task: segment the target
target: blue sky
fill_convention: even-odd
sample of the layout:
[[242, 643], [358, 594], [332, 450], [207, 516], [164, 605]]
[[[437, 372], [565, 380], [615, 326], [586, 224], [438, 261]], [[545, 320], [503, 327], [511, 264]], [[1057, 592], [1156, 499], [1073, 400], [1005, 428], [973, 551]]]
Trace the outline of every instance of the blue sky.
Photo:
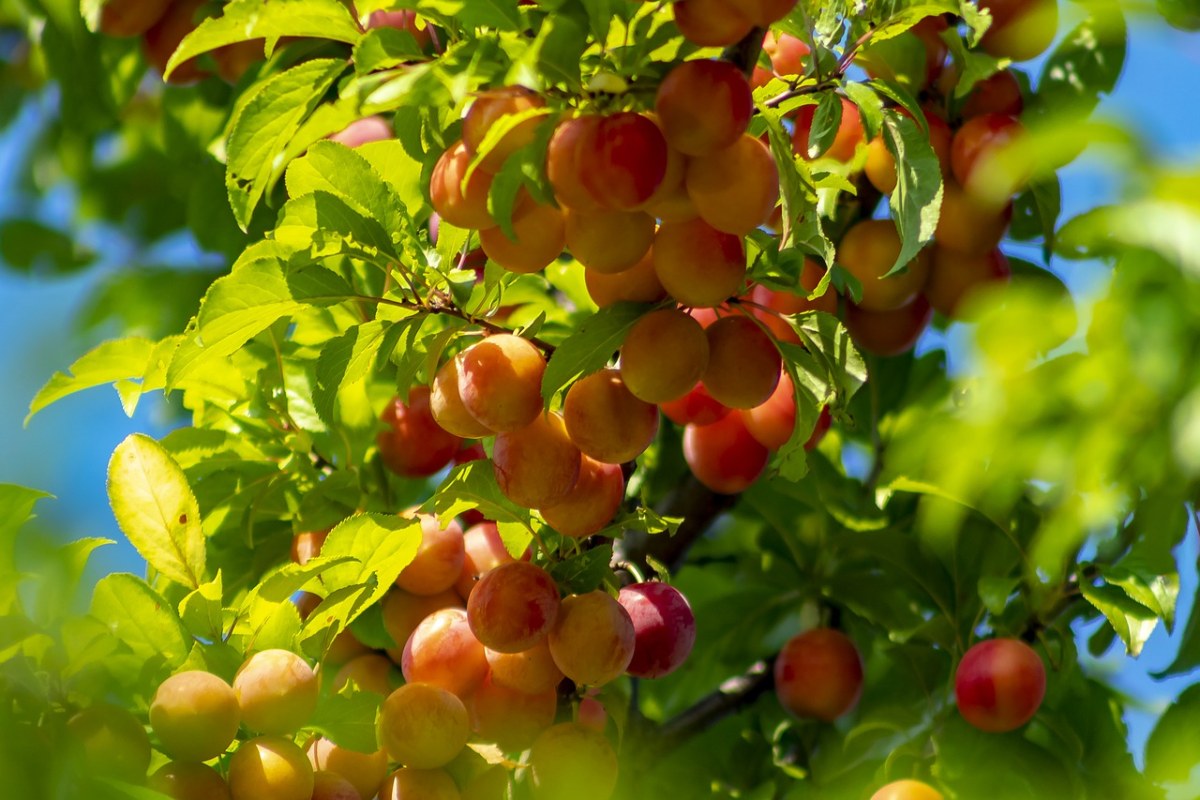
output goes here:
[[[71, 537], [100, 536], [122, 541], [105, 499], [105, 470], [111, 452], [125, 436], [136, 430], [159, 436], [166, 432], [166, 420], [158, 401], [143, 402], [133, 420], [124, 416], [113, 389], [103, 388], [73, 396], [42, 412], [27, 429], [21, 426], [30, 399], [54, 370], [62, 370], [95, 342], [74, 332], [74, 317], [104, 273], [128, 254], [125, 243], [108, 233], [92, 232], [92, 243], [105, 253], [104, 266], [72, 278], [48, 280], [18, 275], [0, 267], [0, 340], [9, 345], [0, 349], [0, 473], [0, 480], [47, 490], [61, 499], [39, 507], [45, 523]], [[1100, 112], [1119, 118], [1151, 144], [1160, 156], [1176, 162], [1200, 163], [1200, 105], [1193, 98], [1200, 71], [1200, 37], [1140, 23], [1133, 28], [1125, 71], [1114, 95], [1102, 103]], [[1170, 664], [1178, 642], [1159, 629], [1138, 661], [1128, 660], [1116, 651], [1088, 668], [1103, 673], [1140, 702], [1129, 715], [1132, 748], [1139, 755], [1154, 720], [1189, 680], [1155, 683], [1147, 674]], [[1100, 162], [1087, 158], [1063, 171], [1064, 219], [1076, 215], [1110, 195], [1114, 184]], [[0, 218], [16, 212], [28, 213], [31, 199], [18, 196], [12, 184], [13, 164], [22, 157], [21, 139], [40, 119], [44, 109], [27, 109], [14, 129], [0, 136]], [[94, 571], [141, 570], [137, 555], [126, 542], [98, 551]], [[1188, 535], [1181, 561], [1194, 566], [1182, 576], [1180, 620], [1186, 619], [1196, 593], [1197, 534]], [[1094, 266], [1052, 264], [1075, 290], [1087, 293], [1101, 276]], [[71, 217], [71, 197], [58, 191], [31, 206], [49, 222]], [[204, 257], [190, 243], [175, 241], [166, 250], [172, 261], [195, 261]], [[950, 331], [951, 353], [962, 331]]]

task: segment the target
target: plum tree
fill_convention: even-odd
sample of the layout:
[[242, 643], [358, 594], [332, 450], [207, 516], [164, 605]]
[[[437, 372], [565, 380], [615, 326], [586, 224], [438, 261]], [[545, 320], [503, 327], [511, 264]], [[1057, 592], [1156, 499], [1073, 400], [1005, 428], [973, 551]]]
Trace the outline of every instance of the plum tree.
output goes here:
[[151, 725], [164, 751], [177, 760], [186, 761], [206, 761], [223, 754], [236, 736], [241, 717], [238, 699], [232, 687], [219, 677], [206, 671], [188, 670], [171, 676], [158, 686], [150, 705], [149, 716]]
[[955, 696], [959, 712], [968, 723], [981, 730], [994, 733], [1011, 731], [1024, 725], [1032, 719], [1041, 705], [1046, 689], [1046, 673], [1041, 659], [1031, 647], [1019, 639], [997, 638], [977, 643], [966, 652], [955, 673]]
[[605, 592], [599, 590], [563, 598], [556, 623], [548, 635], [549, 649], [555, 663], [565, 676], [580, 685], [600, 686], [617, 678], [627, 669], [633, 656], [636, 633], [628, 613], [615, 599]]
[[560, 603], [559, 590], [552, 577], [542, 568], [526, 562], [516, 561], [496, 567], [482, 577], [472, 592], [468, 602], [467, 615], [471, 630], [482, 644], [493, 651], [505, 653], [517, 653], [528, 649], [548, 635], [558, 616]]
[[233, 800], [249, 800], [267, 797], [280, 800], [311, 800], [314, 787], [314, 771], [303, 751], [289, 739], [279, 736], [261, 736], [241, 743], [230, 760], [228, 766], [228, 783]]
[[863, 668], [861, 658], [855, 644], [842, 632], [829, 628], [814, 628], [791, 638], [780, 651], [774, 666], [775, 692], [782, 706], [792, 715], [830, 722], [847, 713], [857, 704], [863, 685]]
[[294, 733], [307, 723], [316, 709], [319, 691], [319, 682], [313, 670], [305, 660], [292, 652], [280, 649], [269, 649], [252, 654], [239, 668], [232, 684], [241, 712], [241, 720], [250, 729], [262, 734], [277, 735]]
[[[434, 769], [448, 764], [465, 746], [470, 733], [467, 710], [461, 700], [454, 694], [442, 688], [424, 683], [409, 683], [400, 687], [387, 697], [380, 709], [378, 720], [378, 737], [389, 757], [407, 767], [418, 769]], [[383, 791], [389, 791], [386, 782]]]
[[617, 600], [630, 616], [635, 634], [634, 653], [627, 670], [630, 675], [639, 678], [657, 678], [672, 672], [686, 660], [692, 649], [695, 639], [695, 617], [685, 597], [676, 589], [668, 584], [659, 582], [643, 582], [622, 587]]

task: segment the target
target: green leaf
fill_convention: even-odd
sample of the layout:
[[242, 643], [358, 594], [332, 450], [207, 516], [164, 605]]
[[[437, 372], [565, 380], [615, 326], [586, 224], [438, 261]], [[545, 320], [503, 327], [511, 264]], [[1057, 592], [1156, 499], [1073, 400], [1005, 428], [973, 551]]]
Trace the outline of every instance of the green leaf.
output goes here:
[[330, 591], [365, 584], [372, 576], [379, 584], [364, 605], [369, 605], [380, 600], [399, 574], [415, 557], [422, 538], [420, 520], [391, 515], [368, 513], [354, 516], [337, 525], [329, 534], [322, 548], [322, 557], [333, 558], [349, 557], [357, 560], [332, 567], [321, 576], [321, 580]]
[[1049, 264], [1054, 249], [1057, 221], [1061, 211], [1061, 186], [1057, 173], [1033, 180], [1025, 190], [1013, 202], [1013, 217], [1009, 235], [1016, 239], [1025, 240], [1041, 237], [1043, 241], [1043, 259]]
[[95, 587], [90, 610], [91, 615], [105, 624], [115, 636], [129, 646], [135, 656], [145, 659], [162, 657], [170, 668], [179, 665], [186, 659], [192, 643], [174, 609], [142, 579], [127, 573], [115, 573], [102, 578]]
[[353, 44], [361, 37], [361, 31], [344, 3], [337, 0], [271, 0], [270, 4], [258, 0], [234, 0], [223, 7], [223, 15], [206, 19], [183, 39], [167, 64], [166, 72], [168, 76], [181, 63], [198, 55], [229, 44], [256, 39], [268, 39], [273, 42], [282, 37], [291, 37], [333, 40]]
[[256, 207], [264, 195], [274, 184], [286, 166], [286, 160], [280, 158], [306, 118], [333, 83], [345, 69], [345, 62], [334, 59], [316, 59], [304, 63], [255, 85], [233, 116], [227, 143], [226, 185], [235, 217], [243, 230], [247, 229]]
[[15, 584], [17, 576], [15, 560], [15, 540], [20, 529], [32, 516], [33, 509], [37, 501], [52, 496], [46, 493], [13, 484], [0, 483], [0, 613], [12, 606], [4, 601], [15, 597]]
[[180, 604], [179, 610], [181, 619], [185, 626], [193, 636], [213, 641], [220, 640], [224, 625], [222, 576], [219, 571], [215, 578], [201, 585], [186, 596]]
[[472, 509], [478, 509], [483, 516], [498, 523], [515, 522], [530, 526], [530, 515], [528, 510], [518, 507], [505, 497], [498, 487], [493, 466], [490, 460], [480, 459], [457, 466], [452, 470], [422, 509], [436, 514], [444, 524], [450, 519]]
[[553, 564], [548, 567], [548, 571], [565, 594], [582, 594], [598, 589], [611, 571], [610, 566], [613, 553], [613, 547], [607, 544], [584, 551], [579, 554]]
[[335, 407], [339, 392], [347, 386], [363, 382], [369, 373], [386, 339], [391, 338], [394, 344], [395, 338], [387, 336], [394, 326], [390, 323], [376, 320], [352, 327], [340, 336], [325, 344], [317, 361], [316, 374], [316, 385], [313, 392], [313, 400], [318, 414], [327, 422], [332, 423], [335, 417]]
[[13, 269], [25, 272], [46, 271], [62, 275], [73, 273], [89, 265], [95, 258], [95, 254], [83, 247], [68, 233], [54, 229], [32, 219], [11, 219], [0, 222], [0, 262]]
[[1124, 643], [1127, 651], [1131, 656], [1138, 656], [1160, 619], [1156, 613], [1133, 599], [1119, 588], [1105, 584], [1094, 585], [1083, 581], [1080, 587], [1083, 597], [1102, 613]]
[[69, 373], [56, 372], [34, 397], [25, 420], [26, 424], [42, 409], [73, 393], [104, 384], [114, 383], [143, 375], [156, 344], [150, 340], [134, 337], [104, 342], [74, 362], [69, 369]]
[[199, 588], [203, 581], [206, 554], [198, 504], [182, 470], [161, 444], [143, 434], [131, 434], [115, 449], [108, 468], [108, 496], [119, 527], [149, 565], [171, 580], [193, 589]]
[[1038, 114], [1086, 116], [1094, 110], [1103, 96], [1112, 93], [1124, 65], [1126, 50], [1126, 28], [1119, 4], [1112, 2], [1089, 3], [1087, 7], [1091, 15], [1063, 38], [1044, 63], [1031, 110]]
[[314, 717], [307, 726], [319, 732], [341, 747], [360, 753], [373, 753], [379, 750], [376, 727], [377, 714], [384, 698], [375, 692], [365, 691], [350, 692], [345, 690], [322, 698]]
[[361, 75], [396, 66], [414, 60], [424, 59], [425, 55], [414, 37], [409, 31], [388, 27], [369, 30], [355, 46], [353, 56], [356, 72]]
[[1145, 755], [1146, 775], [1156, 782], [1184, 784], [1200, 762], [1200, 753], [1195, 746], [1195, 732], [1200, 726], [1200, 685], [1192, 685], [1184, 690], [1159, 719], [1147, 741]]
[[279, 260], [263, 259], [244, 264], [214, 283], [207, 293], [198, 314], [195, 329], [187, 335], [172, 359], [167, 374], [169, 385], [176, 385], [206, 363], [232, 355], [250, 339], [281, 318], [289, 317], [308, 305], [319, 305], [339, 302], [356, 295], [347, 282], [335, 273], [312, 264], [288, 272]]
[[[316, 142], [303, 157], [292, 162], [287, 171], [286, 182], [289, 194], [294, 198], [314, 192], [332, 193], [350, 204], [362, 215], [382, 228], [382, 241], [377, 246], [404, 262], [410, 270], [425, 266], [426, 259], [412, 218], [424, 203], [419, 192], [406, 203], [397, 192], [395, 186], [360, 152], [332, 142]], [[421, 166], [410, 160], [404, 166], [406, 177], [419, 179]], [[396, 155], [403, 152], [398, 142], [388, 142], [388, 152], [392, 153], [392, 164]]]
[[827, 91], [820, 96], [819, 104], [813, 115], [807, 143], [807, 152], [812, 158], [824, 153], [832, 143], [840, 126], [843, 108], [840, 95], [835, 92]]
[[943, 192], [941, 167], [928, 138], [915, 121], [897, 113], [889, 113], [885, 115], [884, 134], [885, 141], [897, 165], [897, 184], [889, 199], [889, 206], [902, 242], [901, 251], [888, 275], [893, 274], [903, 268], [932, 240], [940, 214]]
[[542, 397], [548, 405], [558, 392], [573, 381], [604, 368], [619, 349], [631, 327], [650, 308], [644, 304], [619, 303], [601, 309], [580, 324], [576, 330], [556, 348], [548, 363], [542, 382]]
[[516, 0], [418, 0], [408, 4], [423, 15], [454, 21], [464, 28], [489, 27], [502, 31], [520, 32], [524, 27]]

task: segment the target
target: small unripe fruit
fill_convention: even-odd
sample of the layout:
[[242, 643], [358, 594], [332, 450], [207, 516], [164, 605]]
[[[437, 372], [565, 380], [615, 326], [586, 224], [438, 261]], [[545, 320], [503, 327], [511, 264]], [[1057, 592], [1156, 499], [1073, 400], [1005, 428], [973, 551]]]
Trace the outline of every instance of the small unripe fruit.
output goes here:
[[389, 591], [382, 602], [382, 618], [384, 627], [397, 646], [388, 650], [388, 655], [399, 664], [403, 647], [414, 630], [425, 618], [437, 611], [448, 608], [462, 608], [462, 599], [455, 591], [447, 590], [434, 595], [416, 595], [396, 587]]
[[639, 262], [629, 269], [613, 274], [606, 274], [584, 269], [586, 291], [599, 308], [603, 308], [619, 302], [650, 303], [656, 302], [666, 297], [666, 292], [654, 269], [652, 251], [649, 251]]
[[334, 692], [338, 692], [349, 683], [353, 682], [359, 691], [371, 692], [386, 697], [400, 681], [393, 662], [386, 657], [375, 653], [368, 653], [345, 662], [334, 676], [332, 688]]
[[539, 509], [544, 519], [562, 535], [574, 538], [583, 538], [598, 532], [607, 526], [617, 514], [624, 496], [625, 484], [621, 465], [600, 462], [586, 455], [582, 458], [579, 478], [570, 492], [557, 502]]
[[512, 227], [515, 238], [510, 238], [499, 226], [480, 232], [480, 245], [490, 259], [506, 270], [518, 274], [533, 274], [547, 267], [557, 259], [566, 245], [565, 222], [562, 212], [553, 206], [535, 202], [527, 195], [522, 195], [514, 206], [512, 220]]
[[312, 669], [305, 660], [292, 652], [280, 649], [272, 649], [255, 653], [242, 664], [233, 680], [233, 689], [237, 696], [243, 722], [250, 730], [266, 734], [290, 734], [298, 730], [308, 722], [316, 708], [319, 691], [319, 683]]
[[955, 673], [955, 696], [960, 714], [971, 725], [985, 732], [1006, 732], [1014, 730], [1028, 723], [1036, 713], [1045, 695], [1046, 675], [1042, 661], [1035, 651], [1023, 641], [1011, 638], [998, 638], [977, 643], [966, 652]]
[[333, 772], [317, 771], [314, 774], [314, 787], [311, 800], [362, 800], [361, 796], [353, 784], [343, 777]]
[[589, 270], [609, 274], [619, 273], [636, 266], [649, 252], [656, 233], [654, 219], [641, 211], [593, 210], [568, 210], [565, 217], [565, 242], [572, 255]]
[[458, 697], [442, 688], [422, 683], [409, 683], [395, 690], [384, 702], [379, 712], [378, 725], [379, 740], [392, 760], [417, 769], [432, 769], [446, 765], [463, 749], [469, 736], [469, 723], [466, 708]]
[[615, 679], [627, 669], [633, 656], [635, 641], [635, 631], [628, 613], [618, 602], [605, 592], [598, 590], [586, 594], [569, 596], [562, 601], [557, 621], [549, 635], [549, 648], [555, 662], [565, 675], [580, 685], [600, 686]]
[[380, 792], [379, 800], [462, 800], [456, 784], [449, 774], [440, 769], [415, 769], [406, 767], [398, 770], [389, 775]]
[[303, 751], [289, 739], [278, 736], [261, 736], [242, 743], [229, 761], [228, 780], [233, 800], [261, 800], [266, 797], [275, 800], [311, 800], [314, 787], [313, 769]]
[[343, 747], [326, 738], [317, 738], [308, 746], [307, 755], [314, 770], [328, 771], [339, 775], [351, 783], [363, 798], [373, 798], [378, 791], [388, 771], [387, 754], [381, 749], [371, 753], [363, 753]]
[[195, 670], [178, 673], [165, 680], [156, 691], [149, 710], [150, 722], [165, 752], [181, 761], [206, 761], [223, 754], [237, 733], [241, 714], [234, 690], [223, 679], [204, 671]]
[[795, 636], [785, 644], [775, 662], [774, 670], [776, 694], [782, 706], [794, 716], [831, 722], [849, 712], [857, 703], [862, 689], [863, 673], [861, 658], [853, 642], [840, 631], [827, 628], [817, 628]]
[[229, 786], [218, 772], [207, 764], [185, 761], [175, 761], [165, 764], [149, 777], [148, 787], [175, 800], [231, 800]]

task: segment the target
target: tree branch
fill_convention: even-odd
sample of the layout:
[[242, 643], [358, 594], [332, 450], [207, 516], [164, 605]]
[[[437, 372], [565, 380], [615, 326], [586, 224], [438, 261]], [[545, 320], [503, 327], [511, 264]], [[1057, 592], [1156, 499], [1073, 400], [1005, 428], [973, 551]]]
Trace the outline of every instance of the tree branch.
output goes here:
[[614, 543], [616, 560], [634, 564], [643, 569], [649, 568], [648, 556], [668, 567], [672, 573], [681, 568], [691, 547], [705, 532], [719, 515], [733, 507], [738, 499], [737, 495], [723, 495], [710, 491], [690, 475], [683, 483], [666, 497], [657, 510], [662, 516], [682, 518], [683, 522], [675, 534], [670, 536], [659, 534], [652, 535], [628, 530]]

